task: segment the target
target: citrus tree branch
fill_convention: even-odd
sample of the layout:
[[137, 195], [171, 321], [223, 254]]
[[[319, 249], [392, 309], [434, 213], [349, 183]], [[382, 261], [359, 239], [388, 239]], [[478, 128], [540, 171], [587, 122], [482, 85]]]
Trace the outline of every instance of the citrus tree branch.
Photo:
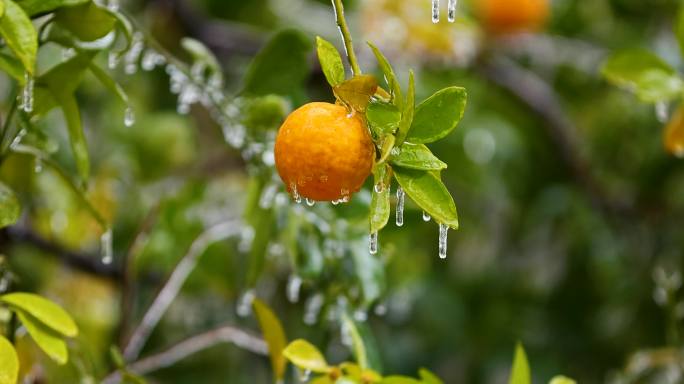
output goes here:
[[342, 0], [332, 0], [332, 3], [335, 10], [336, 18], [336, 22], [341, 32], [345, 47], [346, 52], [352, 71], [353, 75], [357, 75], [361, 74], [361, 70], [358, 64], [356, 56], [353, 47], [352, 38], [344, 14], [344, 9]]

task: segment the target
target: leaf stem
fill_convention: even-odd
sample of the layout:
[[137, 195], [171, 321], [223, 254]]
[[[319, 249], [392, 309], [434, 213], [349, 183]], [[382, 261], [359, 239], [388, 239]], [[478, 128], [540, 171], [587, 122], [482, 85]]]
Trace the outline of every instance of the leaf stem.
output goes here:
[[341, 32], [348, 60], [354, 76], [358, 75], [362, 73], [357, 61], [353, 46], [352, 38], [344, 14], [344, 9], [342, 0], [332, 0], [332, 2], [336, 16], [336, 22]]

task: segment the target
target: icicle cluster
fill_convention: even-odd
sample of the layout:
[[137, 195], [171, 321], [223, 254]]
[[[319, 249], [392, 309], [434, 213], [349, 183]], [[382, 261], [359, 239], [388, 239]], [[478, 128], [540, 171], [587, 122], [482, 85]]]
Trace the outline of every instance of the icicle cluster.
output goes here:
[[[447, 16], [448, 22], [452, 23], [455, 22], [456, 16], [457, 0], [448, 0], [447, 11]], [[432, 4], [431, 13], [433, 23], [438, 23], [440, 20], [440, 7], [439, 0], [432, 0]]]

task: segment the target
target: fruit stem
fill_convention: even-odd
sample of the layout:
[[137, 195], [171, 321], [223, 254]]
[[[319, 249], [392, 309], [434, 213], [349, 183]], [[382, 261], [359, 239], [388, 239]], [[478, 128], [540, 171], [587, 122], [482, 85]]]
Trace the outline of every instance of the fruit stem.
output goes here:
[[332, 2], [336, 16], [336, 22], [341, 32], [348, 60], [354, 76], [361, 74], [361, 70], [358, 64], [353, 47], [352, 37], [345, 19], [342, 0], [332, 0]]

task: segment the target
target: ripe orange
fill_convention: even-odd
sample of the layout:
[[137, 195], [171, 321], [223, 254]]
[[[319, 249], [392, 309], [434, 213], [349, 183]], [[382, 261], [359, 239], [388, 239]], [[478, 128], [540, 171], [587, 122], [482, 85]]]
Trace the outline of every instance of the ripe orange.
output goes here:
[[371, 171], [375, 156], [375, 148], [364, 120], [359, 114], [350, 114], [344, 106], [320, 102], [314, 102], [305, 105], [292, 112], [280, 128], [275, 142], [275, 157], [276, 167], [290, 194], [318, 201], [333, 201], [350, 198], [351, 194], [358, 191]]
[[549, 16], [549, 0], [477, 0], [476, 5], [476, 9], [479, 16], [486, 29], [494, 33], [510, 33], [537, 30], [544, 25]]
[[664, 139], [664, 146], [668, 152], [678, 157], [684, 157], [684, 112], [680, 106], [675, 113], [665, 128]]

